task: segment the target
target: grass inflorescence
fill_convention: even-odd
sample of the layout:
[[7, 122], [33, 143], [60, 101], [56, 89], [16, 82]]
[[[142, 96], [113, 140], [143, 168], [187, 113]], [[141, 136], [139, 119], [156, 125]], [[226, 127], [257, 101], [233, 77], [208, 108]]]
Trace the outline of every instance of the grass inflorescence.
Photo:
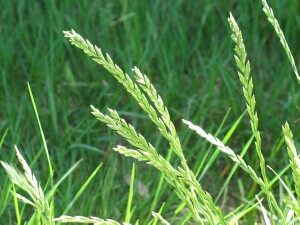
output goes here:
[[[43, 146], [39, 154], [45, 153], [48, 164], [49, 177], [45, 186], [41, 185], [17, 147], [15, 147], [17, 158], [22, 166], [22, 172], [12, 165], [4, 161], [0, 161], [13, 184], [6, 187], [7, 193], [11, 188], [13, 197], [17, 224], [22, 224], [24, 210], [19, 210], [19, 201], [34, 208], [34, 213], [26, 224], [44, 224], [51, 225], [63, 223], [120, 224], [139, 224], [141, 219], [141, 224], [172, 224], [177, 222], [177, 214], [182, 213], [183, 217], [179, 224], [191, 223], [204, 224], [229, 224], [248, 223], [244, 219], [249, 213], [255, 209], [261, 212], [261, 218], [267, 224], [296, 224], [300, 218], [300, 162], [289, 123], [287, 122], [282, 126], [283, 140], [286, 144], [289, 163], [286, 167], [291, 167], [291, 179], [285, 180], [271, 168], [267, 165], [263, 139], [259, 130], [259, 119], [253, 81], [256, 77], [250, 73], [250, 65], [241, 29], [230, 12], [228, 22], [232, 33], [231, 37], [234, 44], [234, 58], [238, 69], [237, 73], [240, 80], [245, 101], [255, 148], [260, 170], [243, 158], [252, 141], [252, 136], [249, 142], [243, 147], [243, 152], [239, 154], [234, 150], [225, 144], [227, 139], [222, 141], [215, 135], [187, 120], [183, 119], [183, 123], [202, 137], [217, 149], [207, 164], [212, 164], [220, 151], [247, 174], [259, 188], [259, 192], [255, 193], [253, 199], [232, 209], [220, 205], [202, 184], [199, 174], [203, 168], [207, 154], [194, 173], [194, 168], [189, 166], [189, 158], [185, 157], [188, 152], [187, 146], [182, 140], [172, 120], [167, 106], [149, 78], [136, 67], [132, 68], [133, 76], [127, 74], [116, 64], [108, 54], [103, 54], [101, 49], [74, 31], [64, 31], [64, 35], [68, 40], [108, 71], [126, 90], [138, 104], [157, 129], [161, 135], [168, 143], [167, 158], [157, 145], [146, 139], [146, 136], [138, 131], [139, 127], [132, 123], [115, 110], [108, 108], [107, 114], [91, 105], [92, 113], [97, 119], [112, 130], [118, 133], [131, 147], [119, 143], [113, 150], [124, 156], [132, 158], [153, 167], [161, 173], [160, 186], [164, 180], [171, 187], [177, 197], [177, 209], [172, 212], [165, 212], [165, 203], [160, 204], [155, 197], [152, 209], [159, 207], [159, 212], [150, 212], [152, 216], [143, 221], [142, 215], [136, 214], [136, 210], [141, 211], [139, 204], [134, 202], [135, 176], [136, 167], [133, 163], [129, 187], [129, 194], [123, 202], [127, 202], [123, 222], [117, 220], [98, 217], [90, 215], [86, 216], [72, 216], [66, 215], [96, 176], [102, 164], [97, 167], [77, 192], [72, 200], [58, 217], [54, 206], [59, 199], [53, 196], [59, 193], [59, 185], [72, 174], [76, 172], [77, 166], [82, 162], [79, 161], [55, 183], [54, 178], [55, 171], [52, 166], [51, 154], [48, 149], [45, 137], [31, 89], [28, 83], [28, 87], [39, 130], [43, 141]], [[264, 11], [275, 30], [287, 54], [299, 84], [300, 80], [295, 62], [283, 33], [271, 9], [265, 0], [262, 0]], [[116, 190], [110, 183], [115, 170], [108, 170], [106, 179], [103, 186], [112, 191]], [[282, 199], [276, 199], [275, 188], [281, 185], [285, 188], [286, 193], [281, 195]], [[231, 136], [237, 125], [233, 125], [227, 135]], [[267, 172], [268, 167], [275, 175], [271, 178]], [[0, 148], [6, 136], [7, 130], [1, 139]], [[22, 189], [25, 195], [19, 193], [15, 187]], [[107, 201], [107, 205], [101, 205], [102, 208], [115, 203]], [[236, 172], [236, 167], [231, 170], [231, 177]], [[86, 146], [89, 148], [104, 154], [102, 151]], [[157, 191], [154, 197], [160, 196]], [[53, 119], [57, 120], [56, 112]], [[258, 221], [255, 215], [253, 221]], [[238, 125], [242, 117], [237, 120]], [[241, 188], [241, 192], [248, 191]], [[189, 210], [184, 212], [184, 207]], [[227, 180], [225, 185], [229, 185]]]

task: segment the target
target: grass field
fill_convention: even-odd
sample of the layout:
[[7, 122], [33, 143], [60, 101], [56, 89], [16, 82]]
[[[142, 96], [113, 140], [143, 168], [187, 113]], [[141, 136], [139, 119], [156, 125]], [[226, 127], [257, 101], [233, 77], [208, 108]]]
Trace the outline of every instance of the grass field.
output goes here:
[[[121, 116], [126, 117], [165, 157], [168, 153], [169, 146], [136, 103], [115, 79], [80, 51], [69, 44], [62, 31], [74, 29], [109, 54], [120, 67], [129, 74], [134, 66], [138, 66], [142, 72], [148, 75], [169, 108], [172, 120], [176, 126], [190, 168], [199, 175], [199, 181], [225, 211], [229, 212], [236, 206], [253, 199], [258, 187], [239, 169], [226, 184], [227, 188], [220, 192], [233, 163], [221, 154], [213, 161], [215, 149], [191, 131], [181, 122], [182, 118], [192, 121], [222, 139], [226, 136], [229, 145], [239, 154], [252, 135], [246, 113], [239, 123], [234, 133], [229, 135], [230, 129], [246, 110], [233, 56], [231, 34], [227, 20], [230, 10], [236, 18], [242, 31], [251, 66], [262, 140], [262, 148], [267, 164], [279, 173], [289, 162], [280, 127], [289, 120], [296, 144], [299, 139], [299, 124], [293, 122], [300, 116], [300, 111], [295, 107], [300, 105], [299, 87], [288, 60], [272, 27], [261, 9], [261, 1], [211, 0], [195, 1], [191, 0], [153, 1], [122, 0], [116, 1], [29, 1], [21, 0], [16, 1], [0, 1], [0, 40], [0, 137], [7, 132], [0, 151], [0, 160], [17, 163], [13, 146], [17, 145], [43, 187], [49, 188], [49, 170], [42, 140], [27, 86], [29, 82], [42, 125], [54, 170], [54, 181], [58, 180], [77, 162], [82, 159], [77, 167], [60, 185], [55, 195], [55, 214], [95, 216], [124, 221], [127, 203], [131, 170], [134, 160], [119, 155], [111, 149], [118, 144], [125, 144], [122, 139], [94, 118], [90, 113], [91, 104], [104, 111], [108, 108], [116, 108]], [[132, 222], [140, 218], [140, 225], [151, 219], [151, 211], [158, 211], [161, 205], [165, 202], [162, 214], [171, 224], [184, 224], [188, 214], [185, 210], [173, 215], [180, 202], [167, 183], [160, 183], [160, 175], [156, 170], [141, 163], [135, 163], [135, 181], [137, 185], [134, 189]], [[298, 66], [300, 61], [300, 4], [297, 0], [281, 1], [269, 1], [286, 37]], [[4, 170], [0, 169], [0, 224], [15, 224], [16, 219], [13, 198], [10, 192], [12, 185]], [[259, 169], [259, 162], [252, 144], [244, 159], [255, 168]], [[24, 222], [32, 216], [32, 208], [19, 203]], [[101, 168], [83, 192], [78, 191], [101, 162]], [[254, 209], [246, 217], [247, 224], [253, 224], [259, 213]], [[277, 184], [273, 186], [277, 197], [281, 199], [283, 187]], [[175, 158], [171, 160], [175, 166], [178, 162]], [[289, 172], [283, 179], [290, 180]], [[268, 171], [272, 178], [273, 173]]]

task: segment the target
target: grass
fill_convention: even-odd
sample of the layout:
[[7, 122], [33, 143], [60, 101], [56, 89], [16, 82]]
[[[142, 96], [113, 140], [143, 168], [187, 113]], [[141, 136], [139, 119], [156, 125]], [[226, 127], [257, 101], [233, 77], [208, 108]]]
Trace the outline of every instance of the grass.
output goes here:
[[[276, 172], [284, 169], [288, 162], [288, 153], [283, 145], [280, 126], [288, 120], [297, 142], [298, 126], [292, 122], [298, 118], [296, 106], [299, 102], [298, 87], [287, 59], [273, 30], [262, 11], [260, 1], [254, 4], [250, 1], [221, 3], [214, 1], [203, 1], [195, 5], [185, 4], [178, 0], [174, 3], [138, 2], [128, 6], [125, 0], [115, 3], [100, 1], [91, 6], [84, 1], [73, 3], [62, 2], [55, 4], [47, 1], [42, 4], [34, 3], [31, 8], [26, 8], [25, 1], [19, 1], [15, 8], [8, 1], [0, 4], [6, 11], [0, 15], [2, 20], [7, 22], [2, 27], [0, 53], [3, 60], [1, 72], [1, 94], [0, 128], [3, 134], [9, 128], [1, 150], [1, 161], [15, 162], [13, 143], [18, 146], [47, 193], [52, 187], [44, 146], [48, 146], [56, 181], [65, 174], [78, 160], [83, 159], [69, 174], [56, 190], [55, 212], [56, 216], [68, 211], [68, 215], [96, 215], [102, 218], [113, 218], [120, 221], [128, 220], [128, 195], [132, 185], [126, 184], [125, 177], [130, 175], [133, 161], [117, 156], [111, 149], [124, 142], [103, 126], [99, 126], [89, 114], [89, 105], [114, 108], [143, 134], [163, 156], [168, 156], [168, 144], [159, 136], [155, 126], [151, 126], [136, 104], [107, 73], [67, 44], [61, 32], [72, 27], [106, 50], [124, 71], [130, 71], [134, 64], [143, 69], [162, 96], [177, 129], [188, 164], [200, 179], [202, 185], [215, 197], [219, 193], [219, 189], [230, 172], [225, 169], [233, 163], [199, 138], [192, 135], [180, 121], [182, 117], [207, 128], [221, 138], [230, 136], [229, 145], [239, 149], [247, 143], [251, 134], [246, 118], [238, 119], [244, 110], [244, 103], [233, 65], [229, 26], [225, 24], [229, 10], [235, 15], [242, 30], [252, 67], [252, 74], [262, 137], [265, 160]], [[133, 188], [132, 213], [131, 221], [141, 218], [149, 220], [152, 210], [158, 212], [163, 201], [165, 205], [160, 213], [171, 223], [181, 224], [192, 216], [182, 210], [174, 212], [180, 203], [176, 196], [154, 171], [138, 162], [135, 171], [135, 181], [148, 188], [149, 197], [139, 193], [137, 187]], [[223, 205], [223, 209], [230, 211], [230, 203], [236, 206], [242, 201], [251, 201], [259, 189], [255, 183], [249, 181], [249, 177], [238, 171], [226, 182], [218, 205]], [[296, 1], [289, 3], [275, 1], [270, 3], [292, 49], [299, 49], [297, 40], [299, 24], [299, 16], [294, 9], [300, 6]], [[1, 191], [0, 218], [8, 218], [8, 225], [16, 221], [12, 197], [9, 192], [13, 188], [8, 179], [1, 179]], [[40, 131], [30, 101], [26, 85], [27, 80], [31, 87], [47, 143], [37, 135]], [[30, 208], [19, 203], [21, 221], [29, 220], [32, 214]], [[259, 169], [257, 155], [247, 152], [245, 159], [255, 170]], [[251, 224], [261, 212], [253, 210], [243, 218]], [[276, 193], [282, 193], [283, 186], [277, 183], [274, 187]], [[170, 159], [176, 166], [181, 162], [171, 154]], [[97, 174], [93, 174], [101, 161], [103, 165]], [[229, 108], [230, 112], [223, 124], [219, 127]], [[300, 60], [297, 52], [293, 52], [296, 63]], [[239, 126], [231, 129], [236, 119]], [[90, 174], [95, 178], [88, 183]], [[268, 176], [275, 175], [267, 169]], [[85, 191], [80, 190], [86, 182]], [[2, 169], [0, 177], [5, 177]]]

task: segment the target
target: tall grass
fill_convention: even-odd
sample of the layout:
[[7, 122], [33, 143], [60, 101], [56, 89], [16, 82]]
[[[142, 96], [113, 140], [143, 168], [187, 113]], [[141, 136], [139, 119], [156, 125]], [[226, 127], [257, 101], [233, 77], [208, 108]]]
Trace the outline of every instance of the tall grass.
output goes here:
[[[238, 69], [237, 74], [241, 82], [252, 133], [255, 141], [255, 149], [260, 166], [258, 171], [243, 159], [242, 154], [238, 154], [215, 136], [189, 121], [183, 120], [186, 125], [223, 153], [247, 174], [251, 177], [256, 184], [260, 187], [263, 198], [259, 192], [256, 196], [257, 201], [238, 207], [231, 212], [225, 212], [224, 207], [220, 207], [199, 181], [199, 174], [194, 172], [189, 166], [185, 154], [188, 150], [184, 149], [166, 105], [149, 78], [136, 67], [132, 68], [133, 78], [116, 65], [108, 54], [103, 55], [102, 50], [83, 38], [73, 30], [64, 32], [65, 37], [74, 45], [82, 50], [97, 63], [107, 70], [125, 88], [138, 104], [158, 130], [163, 138], [169, 143], [168, 157], [164, 157], [161, 151], [141, 134], [136, 129], [134, 125], [122, 118], [116, 110], [110, 109], [105, 113], [91, 105], [92, 113], [96, 118], [125, 139], [133, 148], [118, 145], [112, 149], [125, 156], [133, 158], [152, 166], [162, 173], [162, 177], [175, 192], [182, 207], [186, 206], [189, 210], [183, 223], [190, 219], [191, 223], [206, 224], [236, 224], [243, 220], [244, 216], [259, 205], [262, 213], [263, 219], [266, 224], [295, 224], [299, 220], [300, 214], [300, 184], [299, 180], [300, 170], [300, 162], [293, 139], [293, 135], [288, 122], [283, 125], [282, 130], [286, 145], [292, 171], [292, 179], [295, 185], [293, 189], [275, 172], [273, 179], [268, 176], [264, 152], [264, 146], [259, 129], [259, 117], [257, 112], [253, 81], [254, 77], [250, 76], [250, 64], [240, 28], [231, 13], [228, 20], [232, 35], [232, 39], [235, 45], [234, 52], [234, 58]], [[25, 191], [31, 199], [13, 191], [14, 199], [33, 206], [35, 211], [28, 224], [82, 223], [105, 224], [121, 224], [115, 220], [95, 217], [55, 215], [55, 200], [54, 196], [61, 182], [71, 173], [75, 170], [79, 162], [72, 167], [56, 184], [53, 180], [53, 171], [48, 149], [31, 90], [28, 84], [29, 90], [38, 125], [43, 141], [43, 149], [48, 161], [49, 179], [48, 177], [49, 187], [42, 188], [26, 161], [15, 146], [17, 157], [23, 168], [24, 174], [7, 162], [0, 161], [9, 176], [12, 183]], [[287, 54], [297, 79], [299, 77], [295, 63], [287, 43], [271, 8], [267, 5], [266, 1], [263, 1], [263, 9], [274, 28]], [[129, 193], [127, 200], [127, 207], [123, 224], [140, 223], [132, 219], [135, 209], [132, 204], [135, 174], [135, 167], [133, 163]], [[74, 203], [86, 189], [90, 182], [94, 179], [102, 164], [100, 164], [82, 186], [62, 214], [67, 214]], [[287, 193], [284, 198], [284, 204], [279, 204], [274, 195], [274, 187], [275, 180], [279, 180], [285, 188]], [[164, 219], [163, 204], [158, 212], [152, 212], [153, 219], [144, 222], [150, 224], [155, 224], [159, 221], [163, 224], [171, 224], [172, 217]], [[18, 225], [22, 220], [22, 213], [19, 209], [17, 201], [15, 201], [15, 211]], [[176, 157], [171, 157], [172, 152]], [[48, 189], [48, 194], [43, 194]], [[137, 203], [134, 207], [140, 207]], [[248, 149], [248, 145], [243, 148]]]

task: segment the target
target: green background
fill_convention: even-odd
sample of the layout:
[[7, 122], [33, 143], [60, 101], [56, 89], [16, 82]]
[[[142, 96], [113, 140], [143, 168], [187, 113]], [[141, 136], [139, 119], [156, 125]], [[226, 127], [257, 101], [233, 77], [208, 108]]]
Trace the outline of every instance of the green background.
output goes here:
[[[77, 160], [84, 159], [77, 170], [61, 185], [56, 195], [56, 214], [60, 215], [84, 182], [99, 163], [104, 162], [100, 172], [81, 197], [72, 207], [70, 215], [96, 215], [103, 218], [124, 219], [129, 186], [124, 179], [130, 173], [133, 160], [118, 155], [111, 149], [118, 144], [125, 144], [121, 138], [96, 120], [90, 113], [89, 105], [93, 104], [105, 113], [107, 107], [114, 108], [131, 123], [165, 156], [168, 151], [168, 145], [160, 136], [157, 130], [135, 102], [114, 78], [64, 38], [62, 31], [73, 29], [109, 54], [116, 63], [129, 75], [133, 66], [139, 67], [143, 73], [147, 74], [162, 97], [178, 130], [189, 165], [196, 171], [206, 152], [210, 157], [215, 150], [181, 123], [182, 117], [200, 125], [207, 131], [215, 134], [229, 109], [231, 110], [218, 135], [221, 140], [237, 118], [244, 112], [245, 108], [241, 85], [237, 77], [227, 16], [232, 12], [241, 28], [252, 69], [252, 74], [259, 118], [259, 127], [262, 132], [263, 150], [268, 164], [279, 171], [289, 162], [285, 148], [279, 144], [282, 137], [281, 126], [286, 120], [290, 122], [296, 141], [299, 137], [299, 124], [293, 122], [300, 116], [296, 107], [300, 101], [299, 88], [284, 51], [271, 25], [262, 11], [261, 1], [243, 0], [163, 1], [159, 0], [145, 1], [132, 0], [106, 1], [30, 1], [21, 0], [17, 1], [0, 1], [0, 110], [0, 135], [9, 129], [0, 153], [0, 160], [16, 163], [12, 144], [17, 145], [44, 187], [49, 173], [41, 139], [27, 88], [27, 81], [31, 85], [54, 167], [56, 179], [60, 178]], [[286, 36], [297, 65], [300, 61], [300, 3], [296, 1], [268, 1]], [[136, 179], [149, 188], [149, 196], [141, 196], [136, 189], [133, 203], [136, 207], [133, 219], [141, 218], [141, 222], [150, 216], [149, 207], [158, 184], [159, 175], [157, 171], [138, 162]], [[201, 183], [215, 197], [225, 178], [219, 175], [227, 165], [232, 165], [229, 159], [221, 155], [210, 169], [201, 173]], [[246, 115], [227, 145], [239, 152], [251, 136], [250, 126]], [[165, 183], [156, 210], [166, 200], [165, 218], [171, 217], [178, 204], [176, 196]], [[236, 173], [231, 183], [232, 193], [228, 198], [233, 205], [238, 201], [238, 178], [244, 182], [246, 190], [255, 188], [242, 173]], [[10, 195], [5, 195], [3, 190], [2, 198], [9, 198], [0, 208], [0, 218], [14, 220], [14, 210]], [[244, 158], [257, 169], [258, 163], [253, 147]], [[1, 168], [0, 173], [0, 191], [10, 184]], [[23, 220], [31, 214], [31, 208], [26, 206]]]

